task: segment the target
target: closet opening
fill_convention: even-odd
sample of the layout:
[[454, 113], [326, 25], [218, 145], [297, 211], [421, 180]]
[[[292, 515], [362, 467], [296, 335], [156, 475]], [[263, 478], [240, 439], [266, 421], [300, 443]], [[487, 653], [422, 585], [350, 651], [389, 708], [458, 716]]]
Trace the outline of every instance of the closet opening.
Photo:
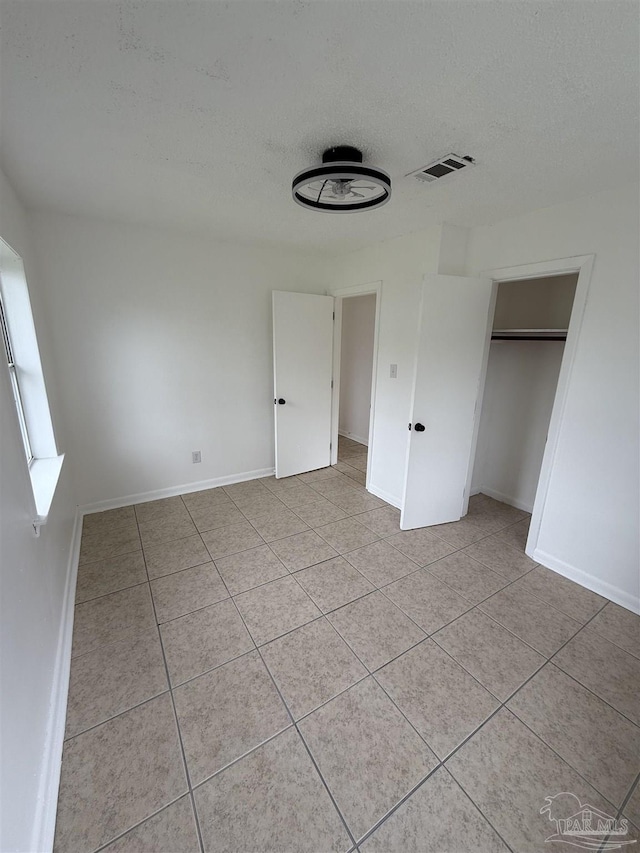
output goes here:
[[470, 491], [471, 495], [481, 493], [531, 513], [536, 499], [550, 423], [554, 407], [578, 278], [578, 272], [551, 276], [498, 282], [495, 307]]
[[368, 486], [371, 459], [370, 448], [370, 438], [373, 432], [373, 397], [375, 385], [375, 357], [377, 334], [378, 295], [377, 288], [368, 292], [359, 292], [336, 295], [336, 325], [335, 332], [336, 346], [334, 362], [334, 433], [332, 443], [332, 462], [343, 473], [362, 485]]

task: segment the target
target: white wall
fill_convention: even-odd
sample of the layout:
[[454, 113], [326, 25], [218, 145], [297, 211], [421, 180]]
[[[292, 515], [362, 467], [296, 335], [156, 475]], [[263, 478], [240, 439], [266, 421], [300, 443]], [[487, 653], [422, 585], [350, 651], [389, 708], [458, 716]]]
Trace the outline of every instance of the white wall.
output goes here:
[[[69, 433], [74, 452], [73, 465], [79, 504], [90, 504], [274, 467], [271, 293], [273, 289], [324, 293], [327, 283], [320, 260], [312, 256], [215, 242], [207, 238], [40, 212], [33, 218], [36, 255], [47, 272], [48, 309], [64, 407], [69, 416]], [[201, 450], [202, 463], [191, 463], [192, 450]]]
[[531, 512], [536, 493], [564, 348], [562, 341], [493, 341], [490, 349], [471, 492], [481, 492]]
[[340, 377], [339, 432], [363, 444], [368, 444], [370, 413], [376, 305], [375, 293], [361, 296], [344, 299], [342, 303], [342, 320]]
[[470, 237], [467, 264], [469, 274], [517, 265], [595, 253], [595, 262], [565, 408], [538, 543], [537, 557], [542, 562], [631, 607], [638, 608], [640, 585], [638, 480], [639, 460], [638, 398], [639, 386], [638, 318], [639, 276], [639, 232], [638, 186], [600, 193], [571, 203], [540, 210], [490, 226], [473, 229]]
[[[425, 271], [436, 272], [441, 228], [435, 228], [381, 243], [344, 256], [333, 266], [331, 280], [333, 289], [343, 288], [382, 281], [376, 389], [376, 407], [372, 445], [369, 449], [370, 489], [396, 506], [400, 506], [403, 490], [415, 352], [422, 282]], [[390, 379], [389, 367], [393, 363], [398, 365], [397, 379]]]
[[[70, 551], [75, 511], [68, 466], [64, 467], [47, 524], [41, 530], [41, 538], [34, 538], [31, 522], [35, 508], [7, 368], [0, 365], [0, 678], [2, 702], [2, 723], [0, 727], [0, 799], [2, 811], [0, 848], [3, 852], [44, 850], [42, 844], [52, 843], [52, 816], [46, 805], [54, 805], [62, 744], [61, 718], [54, 715], [65, 710], [55, 704], [66, 687], [64, 628], [68, 627], [65, 595], [74, 595], [69, 587]], [[30, 249], [27, 221], [21, 204], [0, 172], [0, 235], [24, 260], [47, 385], [55, 419], [55, 386], [38, 276]], [[60, 451], [69, 450], [64, 434], [57, 435]]]

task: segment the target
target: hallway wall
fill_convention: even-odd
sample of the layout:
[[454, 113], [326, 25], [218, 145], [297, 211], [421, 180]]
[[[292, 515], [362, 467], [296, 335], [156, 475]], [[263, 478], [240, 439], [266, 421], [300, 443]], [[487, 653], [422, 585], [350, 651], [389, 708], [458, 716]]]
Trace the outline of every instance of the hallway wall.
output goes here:
[[369, 431], [374, 340], [375, 328], [376, 300], [375, 293], [357, 297], [345, 298], [342, 303], [342, 321], [340, 377], [339, 432], [363, 444], [368, 445]]

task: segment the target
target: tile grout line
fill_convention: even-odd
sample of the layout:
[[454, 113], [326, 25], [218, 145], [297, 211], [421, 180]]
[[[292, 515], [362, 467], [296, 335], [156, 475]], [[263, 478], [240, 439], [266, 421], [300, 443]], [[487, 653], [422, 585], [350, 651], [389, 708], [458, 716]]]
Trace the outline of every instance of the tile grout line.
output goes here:
[[205, 851], [199, 816], [197, 812], [186, 755], [173, 692], [173, 688], [171, 680], [161, 631], [157, 619], [157, 613], [151, 587], [149, 582], [149, 590], [151, 598], [154, 615], [156, 619], [156, 626], [165, 668], [165, 672], [169, 689], [169, 693], [183, 765], [198, 837], [199, 844], [201, 853]]
[[[595, 787], [567, 760], [560, 756], [552, 746], [545, 741], [543, 737], [528, 726], [517, 714], [507, 707], [507, 703], [511, 701], [525, 686], [537, 676], [543, 668], [552, 662], [551, 657], [542, 664], [520, 685], [503, 701], [499, 700], [500, 704], [484, 722], [464, 739], [457, 747], [448, 754], [443, 763], [448, 761], [473, 737], [501, 710], [503, 709], [514, 716], [539, 740], [559, 758], [562, 762], [566, 764], [591, 787]], [[562, 645], [554, 654], [558, 653], [580, 633], [597, 614], [596, 612], [578, 631], [565, 641]], [[608, 799], [601, 794], [606, 801]]]
[[[299, 729], [288, 705], [285, 701], [272, 673], [265, 661], [259, 647], [255, 643], [257, 653], [271, 680], [279, 696], [294, 727], [302, 741], [317, 772], [329, 796], [331, 801], [339, 816], [352, 843], [352, 847], [356, 846], [355, 840], [335, 800], [308, 747]], [[253, 637], [236, 603], [232, 598], [238, 614], [250, 636]]]
[[[640, 785], [640, 773], [638, 773], [635, 778], [627, 792], [626, 796], [624, 798], [622, 803], [619, 808], [618, 813], [618, 818], [622, 815], [631, 798]], [[632, 823], [631, 819], [629, 817], [629, 822]]]
[[114, 843], [118, 841], [159, 814], [185, 797], [190, 796], [188, 791], [180, 795], [170, 802], [162, 806], [151, 814], [106, 842], [91, 852], [93, 853], [100, 853]]
[[[391, 817], [391, 815], [397, 811], [425, 782], [441, 768], [445, 769], [444, 762], [451, 756], [449, 755], [444, 759], [440, 759], [428, 742], [415, 727], [401, 708], [397, 704], [393, 698], [379, 681], [376, 677], [376, 673], [380, 672], [383, 668], [409, 651], [425, 642], [427, 639], [431, 639], [430, 635], [425, 632], [426, 636], [417, 643], [405, 650], [395, 657], [383, 664], [375, 670], [370, 670], [358, 655], [354, 648], [352, 650], [354, 654], [362, 664], [368, 672], [370, 676], [367, 676], [360, 681], [366, 680], [366, 677], [372, 677], [376, 683], [405, 720], [416, 733], [419, 738], [423, 741], [437, 760], [436, 766], [429, 771], [424, 778], [407, 793], [384, 815], [361, 837], [357, 840], [357, 846], [365, 841]], [[476, 810], [481, 814], [484, 819], [494, 831], [499, 838], [504, 841], [499, 833], [470, 796], [464, 791], [465, 796], [468, 798]], [[475, 729], [472, 733], [468, 735], [465, 741], [469, 739], [490, 719], [499, 711], [501, 706], [499, 705], [497, 709]], [[330, 623], [334, 629], [345, 642], [347, 642], [333, 623]], [[513, 849], [504, 842], [509, 850]], [[458, 782], [454, 779], [456, 783], [460, 787]], [[352, 688], [347, 688], [345, 692]], [[447, 769], [447, 774], [451, 775]], [[375, 591], [381, 591], [379, 588]], [[421, 630], [425, 630], [418, 626]], [[351, 684], [351, 687], [356, 686]]]

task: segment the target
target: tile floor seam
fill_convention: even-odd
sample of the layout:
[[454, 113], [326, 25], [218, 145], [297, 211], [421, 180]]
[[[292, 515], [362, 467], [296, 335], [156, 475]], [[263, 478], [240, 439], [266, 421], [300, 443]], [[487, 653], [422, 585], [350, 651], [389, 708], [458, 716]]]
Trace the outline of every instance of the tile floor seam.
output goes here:
[[478, 804], [473, 800], [454, 775], [445, 767], [443, 762], [443, 768], [461, 791], [469, 800], [482, 817], [493, 830], [503, 843], [507, 849], [513, 853], [518, 853], [507, 842], [503, 836], [494, 825], [492, 821], [486, 816]]
[[515, 718], [560, 760], [571, 768], [587, 785], [593, 789], [610, 805], [616, 810], [620, 808], [610, 800], [609, 795], [604, 794], [595, 783], [586, 778], [581, 771], [576, 768], [568, 759], [563, 757], [553, 746], [546, 741], [542, 735], [537, 732], [523, 719], [514, 711], [505, 706], [505, 710], [509, 711]]
[[334, 700], [343, 695], [353, 688], [372, 676], [372, 674], [367, 670], [366, 674], [359, 678], [354, 682], [341, 690], [337, 693], [321, 703], [295, 720], [295, 724], [297, 725], [308, 718], [317, 711], [324, 707]]
[[[91, 565], [98, 562], [115, 557], [119, 557], [128, 555], [135, 552], [143, 550], [142, 544], [140, 544], [140, 547], [125, 552], [121, 552], [117, 554], [104, 556], [99, 558], [95, 560], [80, 562], [78, 562], [78, 568], [83, 567], [87, 565]], [[82, 539], [82, 533], [81, 535], [81, 541]]]
[[[550, 602], [525, 588], [524, 593], [535, 598], [543, 604], [561, 615], [574, 621], [580, 623], [582, 620], [576, 616], [573, 616], [561, 610]], [[502, 588], [484, 599], [477, 604], [483, 603], [490, 598], [497, 595], [509, 586], [517, 583], [536, 569], [539, 568], [547, 568], [537, 563], [521, 576], [513, 580]], [[607, 602], [606, 602], [589, 618], [588, 622], [603, 609]], [[559, 577], [565, 577], [560, 574]]]
[[[429, 562], [423, 565], [418, 564], [416, 560], [406, 554], [396, 545], [392, 542], [388, 540], [393, 537], [396, 536], [398, 532], [411, 532], [409, 531], [404, 531], [400, 530], [392, 534], [388, 534], [387, 536], [383, 537], [384, 541], [387, 541], [388, 543], [402, 554], [410, 559], [417, 564], [419, 568], [426, 568], [439, 560], [444, 559], [460, 552], [465, 550], [464, 549], [490, 538], [496, 534], [490, 533], [475, 541], [462, 546], [460, 548], [456, 548], [450, 543], [438, 536], [434, 532], [433, 534], [437, 539], [445, 544], [449, 547], [455, 548], [450, 553]], [[413, 529], [425, 530], [429, 530], [431, 533], [429, 526], [424, 528], [415, 528]], [[534, 562], [534, 564], [529, 571], [538, 566], [540, 564]], [[466, 516], [458, 520], [465, 520]], [[490, 569], [493, 571], [495, 571], [500, 574], [497, 570]], [[486, 568], [491, 568], [482, 564]], [[455, 521], [450, 523], [456, 523]], [[527, 574], [528, 572], [523, 573]], [[516, 580], [520, 578], [514, 579]]]
[[63, 744], [69, 743], [80, 736], [88, 733], [111, 721], [119, 718], [126, 714], [151, 702], [156, 699], [169, 693], [171, 687], [167, 687], [166, 689], [155, 695], [147, 698], [108, 717], [94, 724], [89, 727], [64, 738]]
[[[461, 618], [472, 610], [478, 608], [480, 604], [484, 603], [486, 601], [490, 598], [502, 591], [521, 578], [518, 578], [508, 582], [504, 587], [494, 593], [492, 593], [488, 596], [475, 604], [462, 593], [455, 589], [435, 575], [429, 570], [428, 565], [423, 567], [419, 567], [415, 572], [412, 572], [396, 580], [384, 585], [383, 587], [378, 587], [377, 591], [381, 592], [383, 595], [397, 607], [422, 630], [426, 632], [429, 637]], [[416, 575], [420, 571], [427, 571], [430, 577], [434, 579], [448, 588], [452, 592], [456, 595], [464, 599], [470, 605], [469, 609], [455, 617], [450, 621], [440, 627], [435, 631], [431, 633], [427, 632], [403, 609], [401, 605], [398, 604], [386, 594], [384, 590], [392, 585], [409, 577]], [[491, 620], [497, 623], [497, 620], [493, 619]], [[532, 571], [534, 567], [532, 568], [527, 571]], [[532, 649], [536, 652], [538, 650]], [[445, 557], [440, 559], [446, 559]], [[480, 611], [480, 612], [484, 613], [484, 611]], [[484, 615], [490, 615], [485, 613]], [[539, 651], [538, 654], [542, 654]], [[509, 633], [514, 633], [510, 631]], [[518, 636], [514, 634], [513, 636]]]
[[[83, 604], [91, 602], [110, 594], [127, 590], [148, 582], [148, 575], [146, 580], [138, 581], [132, 584], [117, 588], [90, 598], [87, 598], [80, 601], [74, 600], [74, 607]], [[146, 565], [145, 567], [145, 573], [146, 571]]]
[[356, 841], [336, 800], [326, 780], [321, 772], [318, 764], [303, 735], [298, 726], [298, 724], [276, 681], [274, 676], [260, 651], [259, 650], [260, 657], [287, 712], [297, 733], [300, 738], [319, 777], [326, 790], [335, 809], [342, 822], [344, 827], [353, 846], [356, 846]]
[[[353, 599], [330, 610], [322, 611], [319, 604], [314, 601], [315, 606], [319, 608], [323, 616], [327, 616], [335, 612], [340, 609], [356, 602], [369, 595], [373, 592], [378, 591], [374, 588], [365, 592]], [[321, 563], [315, 565], [306, 568], [314, 568]], [[298, 571], [304, 571], [304, 569]], [[297, 582], [300, 584], [300, 581]], [[331, 558], [334, 559], [336, 558]]]
[[[306, 524], [306, 530], [299, 531], [293, 534], [288, 534], [284, 536], [278, 536], [274, 538], [267, 541], [262, 535], [256, 526], [252, 520], [247, 518], [248, 523], [252, 526], [256, 533], [262, 537], [266, 545], [268, 545], [272, 542], [278, 542], [286, 538], [306, 532], [310, 529], [313, 529], [305, 522], [302, 522]], [[297, 515], [296, 518], [300, 518]], [[293, 510], [288, 510], [291, 512]]]
[[[512, 698], [521, 690], [548, 664], [552, 662], [552, 658], [546, 658], [546, 656], [529, 646], [532, 650], [537, 652], [537, 654], [544, 658], [544, 662], [530, 675], [515, 689], [512, 692], [504, 701], [499, 699], [499, 697], [495, 697], [501, 702], [501, 706], [506, 706], [507, 702], [511, 701]], [[561, 651], [564, 646], [566, 646], [577, 635], [586, 625], [581, 627], [578, 631], [566, 640], [558, 650], [554, 654], [554, 655]], [[483, 612], [485, 611], [479, 611], [484, 614], [483, 615], [487, 616], [489, 615]], [[500, 627], [504, 628], [505, 627], [496, 622]], [[520, 641], [526, 644], [524, 645], [529, 645], [523, 640]], [[514, 636], [518, 639], [521, 639], [516, 635], [512, 635]], [[441, 646], [438, 646], [444, 650], [442, 651], [447, 651]], [[595, 618], [596, 613], [595, 615], [591, 617], [591, 619]], [[434, 641], [437, 642], [437, 641], [434, 636]], [[459, 664], [464, 667], [463, 664]], [[505, 628], [504, 630], [509, 630]], [[491, 619], [491, 617], [487, 617], [489, 618]], [[493, 621], [495, 622], [495, 620], [491, 620]], [[490, 688], [486, 688], [484, 689], [488, 689]], [[510, 709], [506, 709], [509, 710], [510, 712]], [[461, 617], [456, 617], [459, 618]], [[438, 629], [441, 630], [443, 629]], [[511, 633], [513, 632], [508, 632]], [[491, 694], [494, 695], [496, 694]]]
[[622, 814], [628, 803], [631, 798], [640, 784], [640, 771], [636, 776], [633, 782], [627, 792], [619, 809], [618, 816]]
[[337, 801], [320, 769], [319, 765], [314, 756], [309, 745], [297, 724], [294, 724], [297, 732], [311, 761], [329, 796], [333, 805], [336, 810], [351, 841], [353, 847], [356, 848], [358, 843], [343, 814], [337, 803]]
[[[608, 637], [599, 631], [596, 627], [592, 627], [592, 630], [601, 638], [615, 646], [622, 651], [634, 658], [640, 661], [640, 652], [636, 653], [633, 652]], [[608, 604], [615, 603], [610, 600], [606, 599], [605, 603], [595, 615], [599, 615], [605, 608]], [[635, 615], [640, 616], [640, 614], [635, 614], [634, 611], [630, 611]]]
[[[548, 662], [551, 658], [544, 653], [534, 647], [528, 642], [518, 635], [514, 633], [511, 629], [501, 623], [493, 616], [480, 608], [480, 605], [484, 603], [491, 598], [497, 595], [509, 586], [517, 582], [521, 578], [516, 578], [504, 587], [471, 607], [470, 609], [457, 616], [448, 623], [435, 631], [431, 636], [435, 638], [435, 634], [452, 624], [454, 622], [459, 620], [473, 610], [478, 610], [483, 615], [490, 619], [493, 622], [524, 644], [533, 651], [545, 658]], [[582, 626], [552, 655], [553, 656], [571, 640], [578, 634], [586, 624]], [[462, 597], [465, 597], [460, 593], [456, 593]], [[547, 603], [539, 599], [542, 603], [546, 604]], [[563, 613], [563, 617], [568, 615]], [[532, 567], [529, 571], [533, 571]], [[442, 581], [440, 582], [444, 583], [446, 582]], [[452, 591], [456, 592], [458, 591], [454, 590]], [[590, 621], [592, 617], [587, 621]], [[579, 621], [574, 619], [573, 621]]]
[[[337, 812], [354, 847], [356, 844], [355, 840], [351, 832], [341, 811], [338, 807], [334, 797], [303, 737], [296, 724], [294, 717], [279, 688], [269, 668], [266, 663], [260, 650], [256, 644], [256, 649], [261, 660], [288, 714], [295, 729], [302, 741], [317, 772], [319, 777], [327, 792], [333, 805]], [[247, 631], [249, 631], [248, 627], [234, 600], [234, 605]]]
[[[189, 615], [203, 611], [210, 607], [228, 600], [228, 596], [216, 601], [200, 606], [167, 620], [161, 622], [157, 622], [158, 626], [163, 625], [167, 625]], [[151, 590], [152, 599], [153, 597], [153, 590]], [[194, 569], [198, 567], [190, 567]], [[183, 571], [190, 571], [187, 569]], [[205, 563], [200, 565], [206, 565]]]
[[378, 539], [373, 540], [365, 545], [359, 545], [349, 549], [345, 550], [340, 550], [333, 545], [320, 533], [318, 529], [313, 529], [329, 546], [334, 548], [338, 553], [338, 555], [343, 557], [371, 544], [376, 544], [376, 542], [383, 541], [381, 537], [376, 538]]
[[157, 628], [167, 681], [169, 685], [169, 692], [182, 760], [184, 772], [193, 811], [198, 839], [200, 848], [200, 853], [205, 853], [204, 843], [194, 797], [192, 784], [183, 741], [182, 733], [177, 712], [171, 679], [162, 637], [162, 633], [159, 625], [157, 621], [157, 614], [152, 593], [151, 594], [152, 605]]
[[[262, 547], [262, 545], [253, 545], [248, 548], [244, 548], [240, 550], [231, 552], [231, 553], [216, 557], [212, 556], [205, 542], [204, 545], [210, 555], [211, 561], [215, 563], [217, 559], [218, 560], [226, 559], [227, 557], [234, 556], [238, 554], [245, 553], [251, 550], [256, 547]], [[267, 545], [268, 543], [263, 540], [263, 544]], [[218, 528], [218, 530], [225, 529], [223, 528]], [[214, 532], [212, 531], [204, 531], [207, 532]]]
[[400, 807], [414, 795], [419, 788], [424, 784], [440, 769], [445, 765], [438, 759], [438, 763], [396, 803], [369, 829], [357, 840], [357, 845], [361, 845], [389, 819]]
[[[413, 623], [425, 636], [421, 638], [406, 649], [383, 664], [373, 670], [369, 668], [357, 654], [356, 650], [351, 645], [345, 636], [341, 635], [337, 627], [331, 623], [336, 631], [338, 632], [343, 640], [352, 650], [371, 676], [376, 671], [422, 643], [425, 639], [429, 639], [429, 634], [415, 622], [390, 599], [385, 596], [386, 599], [394, 606], [401, 611], [403, 615]], [[350, 606], [354, 603], [374, 594], [383, 592], [379, 589], [375, 589], [368, 592], [356, 599], [343, 605], [330, 612], [333, 613]]]
[[218, 768], [212, 773], [203, 778], [193, 786], [193, 790], [195, 791], [218, 776], [222, 773], [240, 762], [277, 738], [295, 727], [295, 723], [289, 722], [284, 728], [280, 729], [252, 746], [223, 765]]
[[114, 843], [120, 840], [126, 835], [144, 824], [148, 821], [179, 801], [181, 799], [189, 795], [188, 791], [181, 794], [173, 800], [152, 813], [106, 842], [93, 850], [91, 853], [100, 853]]
[[[219, 669], [229, 663], [235, 662], [248, 655], [256, 651], [257, 648], [254, 643], [254, 647], [246, 651], [241, 653], [195, 675], [190, 677], [184, 681], [173, 684], [170, 688], [172, 691], [194, 681], [202, 676], [209, 674]], [[225, 602], [230, 599], [224, 599]], [[253, 642], [252, 638], [249, 639]]]
[[[548, 659], [520, 685], [503, 701], [499, 700], [500, 704], [484, 722], [473, 733], [468, 736], [444, 759], [443, 763], [448, 761], [473, 737], [503, 708], [529, 729], [542, 743], [554, 752], [562, 762], [568, 766], [582, 778], [591, 787], [596, 788], [592, 784], [588, 782], [576, 768], [572, 764], [557, 753], [545, 740], [522, 721], [511, 709], [507, 707], [507, 703], [519, 692], [534, 678], [538, 675], [541, 670], [552, 661]], [[580, 631], [578, 631], [561, 646], [558, 652], [572, 640]], [[598, 614], [596, 613], [591, 617], [590, 621]], [[473, 802], [473, 798], [468, 794], [467, 795]], [[609, 803], [608, 797], [603, 798]]]
[[[470, 672], [445, 649], [435, 642], [432, 636], [428, 636], [400, 655], [388, 662], [388, 664], [384, 664], [372, 673], [374, 677], [385, 667], [396, 660], [403, 655], [416, 648], [423, 643], [429, 640], [435, 644], [438, 650], [442, 651], [450, 658], [452, 662], [458, 666], [478, 684], [484, 691], [488, 692], [490, 696], [500, 703], [501, 700], [491, 692], [489, 688], [480, 682], [479, 679]], [[387, 692], [383, 684], [379, 685]], [[546, 664], [546, 660], [540, 667], [541, 668]], [[448, 759], [442, 758], [443, 762]], [[481, 723], [478, 728], [483, 724]]]
[[[590, 687], [586, 685], [569, 672], [564, 669], [550, 657], [547, 663], [552, 663], [557, 669], [585, 690], [598, 699], [621, 716], [626, 720], [637, 728], [640, 728], [640, 724], [631, 718], [624, 712], [612, 705], [609, 701], [593, 691]], [[553, 657], [560, 652], [562, 648], [578, 636], [588, 623], [578, 631], [559, 649], [555, 652]]]
[[[640, 729], [640, 723], [630, 718], [625, 713], [614, 706], [607, 700], [602, 697], [582, 682], [571, 673], [565, 670], [557, 663], [551, 659], [546, 662], [552, 664], [556, 669], [583, 689], [602, 702], [630, 723], [636, 728]], [[574, 639], [582, 631], [579, 631], [570, 638], [569, 642]]]
[[446, 771], [449, 776], [453, 779], [465, 796], [502, 841], [510, 853], [516, 853], [511, 846], [506, 843], [501, 835], [482, 811], [478, 805], [464, 789], [450, 771], [445, 766], [444, 761], [439, 761], [439, 763], [407, 794], [360, 838], [357, 843], [359, 845], [367, 841], [385, 823], [439, 770]]
[[[394, 601], [384, 590], [389, 587], [396, 583], [412, 576], [418, 572], [413, 572], [390, 583], [385, 585], [385, 587], [377, 588], [376, 591], [381, 593], [384, 597], [396, 607], [411, 621], [422, 631], [428, 636], [426, 637], [431, 637], [433, 632], [431, 633], [427, 631], [420, 625], [404, 610], [402, 606]], [[469, 612], [469, 610], [473, 609], [473, 605], [469, 602], [471, 606], [462, 614], [450, 621], [454, 621], [464, 614]], [[443, 628], [452, 623], [449, 622], [442, 626]], [[460, 595], [455, 590], [451, 590], [457, 595]], [[418, 569], [418, 571], [423, 571], [423, 569]], [[463, 600], [468, 601], [468, 598]], [[437, 630], [441, 630], [440, 628]], [[433, 577], [432, 575], [429, 576]]]
[[[207, 552], [209, 559], [204, 560], [188, 567], [175, 569], [165, 574], [149, 577], [149, 582], [151, 582], [172, 576], [182, 571], [186, 571], [191, 568], [196, 568], [200, 566], [205, 565], [210, 562], [214, 562], [214, 558], [211, 557], [204, 542], [203, 541], [203, 546]], [[177, 542], [182, 540], [172, 540], [172, 542]], [[184, 537], [188, 539], [193, 537]], [[197, 535], [201, 538], [199, 534], [192, 534]], [[170, 542], [165, 544], [172, 544]]]

